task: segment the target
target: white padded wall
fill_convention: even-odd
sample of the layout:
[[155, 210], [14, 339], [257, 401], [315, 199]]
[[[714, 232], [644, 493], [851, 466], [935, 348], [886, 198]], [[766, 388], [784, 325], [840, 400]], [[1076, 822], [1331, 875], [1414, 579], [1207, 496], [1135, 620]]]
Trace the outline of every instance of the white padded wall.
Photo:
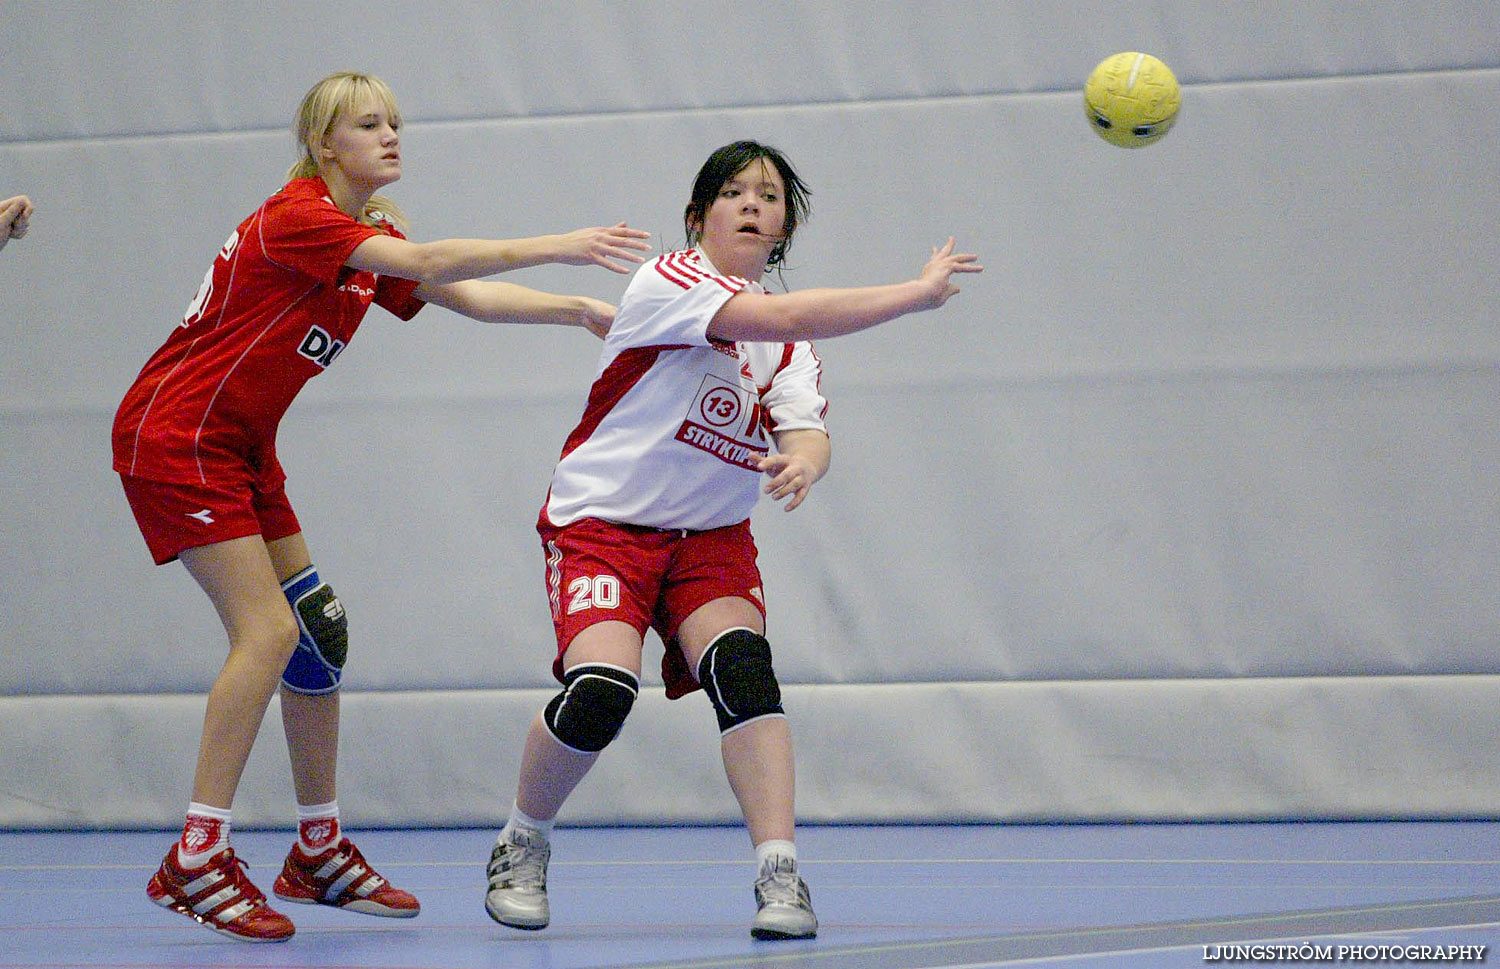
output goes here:
[[[0, 502], [0, 605], [0, 826], [172, 825], [186, 802], [202, 702], [225, 648], [213, 611], [179, 566], [152, 569], [109, 466], [108, 425], [120, 393], [175, 322], [228, 230], [277, 185], [293, 155], [286, 123], [305, 87], [334, 68], [374, 69], [402, 98], [406, 177], [390, 191], [412, 215], [414, 237], [529, 235], [627, 219], [675, 248], [690, 178], [710, 149], [740, 136], [779, 144], [814, 188], [812, 217], [792, 249], [791, 288], [903, 279], [948, 233], [988, 266], [945, 309], [823, 344], [835, 467], [801, 511], [756, 513], [778, 665], [799, 742], [799, 813], [808, 821], [1490, 816], [1500, 809], [1496, 741], [1500, 502], [1496, 226], [1500, 194], [1491, 107], [1500, 93], [1500, 6], [1483, 3], [1159, 3], [786, 3], [743, 22], [729, 3], [392, 4], [375, 20], [365, 4], [0, 3], [0, 26], [34, 69], [0, 72], [0, 197], [24, 190], [39, 206], [31, 235], [0, 253]], [[308, 387], [285, 421], [279, 448], [316, 561], [347, 603], [354, 629], [340, 799], [355, 824], [494, 823], [509, 805], [520, 736], [550, 692], [551, 633], [533, 524], [558, 447], [580, 411], [598, 347], [579, 332], [489, 329], [431, 308], [406, 325], [374, 310], [338, 367]], [[670, 704], [650, 689], [624, 734], [565, 810], [564, 821], [725, 821], [736, 817], [701, 696]], [[1094, 62], [1119, 48], [1159, 53], [1185, 82], [1183, 121], [1163, 144], [1135, 153], [1104, 146], [1084, 123], [1077, 87]], [[292, 800], [274, 707], [235, 809], [237, 824], [287, 824]], [[597, 269], [547, 268], [515, 274], [515, 282], [615, 299], [624, 280]]]

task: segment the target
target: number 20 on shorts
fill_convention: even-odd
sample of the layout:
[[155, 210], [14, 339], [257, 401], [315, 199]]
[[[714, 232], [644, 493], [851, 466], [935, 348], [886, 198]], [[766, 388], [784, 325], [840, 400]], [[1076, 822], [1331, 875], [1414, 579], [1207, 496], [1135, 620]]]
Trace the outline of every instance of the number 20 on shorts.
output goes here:
[[578, 576], [568, 583], [569, 602], [568, 615], [594, 608], [613, 609], [620, 605], [620, 591], [618, 578], [608, 574], [592, 576]]

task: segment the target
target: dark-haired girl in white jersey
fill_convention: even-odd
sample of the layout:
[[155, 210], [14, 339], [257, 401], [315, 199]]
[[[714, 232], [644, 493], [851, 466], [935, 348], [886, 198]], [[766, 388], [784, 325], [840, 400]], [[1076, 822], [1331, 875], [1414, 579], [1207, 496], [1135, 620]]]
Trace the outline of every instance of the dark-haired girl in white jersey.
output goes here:
[[535, 720], [527, 736], [515, 803], [488, 864], [487, 912], [503, 925], [538, 930], [551, 920], [545, 889], [550, 830], [561, 806], [623, 724], [638, 691], [644, 633], [654, 627], [666, 646], [662, 667], [668, 698], [704, 689], [718, 718], [725, 771], [745, 818], [757, 858], [755, 938], [811, 938], [818, 929], [806, 885], [798, 875], [794, 833], [794, 767], [792, 743], [765, 635], [765, 607], [748, 518], [761, 490], [794, 510], [828, 469], [830, 453], [819, 386], [820, 364], [808, 340], [857, 332], [903, 315], [940, 306], [957, 291], [951, 275], [982, 271], [973, 254], [955, 253], [953, 239], [934, 250], [917, 278], [893, 285], [769, 294], [757, 282], [768, 267], [779, 265], [807, 209], [807, 190], [779, 150], [743, 140], [717, 149], [698, 173], [684, 219], [690, 249], [659, 256], [636, 271], [610, 332], [583, 418], [565, 443], [539, 522], [558, 649], [552, 672], [565, 687]]

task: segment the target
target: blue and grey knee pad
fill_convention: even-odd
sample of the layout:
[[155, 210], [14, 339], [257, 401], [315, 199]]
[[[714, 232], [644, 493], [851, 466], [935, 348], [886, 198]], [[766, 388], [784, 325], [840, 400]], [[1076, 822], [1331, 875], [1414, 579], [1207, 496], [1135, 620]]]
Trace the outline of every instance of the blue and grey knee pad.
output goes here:
[[639, 686], [637, 677], [630, 671], [620, 667], [599, 663], [582, 663], [568, 670], [564, 676], [564, 690], [550, 701], [543, 714], [544, 723], [558, 742], [578, 752], [595, 753], [602, 750], [617, 736], [637, 697]]
[[709, 645], [698, 663], [698, 680], [714, 707], [722, 736], [755, 720], [773, 716], [784, 716], [779, 686], [774, 673], [769, 643], [764, 637], [747, 628], [736, 628], [724, 632]]
[[314, 566], [310, 566], [281, 585], [300, 629], [299, 643], [282, 675], [282, 683], [288, 690], [305, 695], [319, 695], [333, 693], [339, 689], [348, 646], [347, 619], [342, 604], [329, 585], [321, 580]]

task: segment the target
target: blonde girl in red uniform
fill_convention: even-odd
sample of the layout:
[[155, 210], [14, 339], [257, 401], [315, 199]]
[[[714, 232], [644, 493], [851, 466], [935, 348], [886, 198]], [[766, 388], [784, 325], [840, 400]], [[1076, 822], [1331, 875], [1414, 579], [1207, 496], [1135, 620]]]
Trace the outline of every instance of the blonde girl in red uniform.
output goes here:
[[374, 193], [401, 178], [400, 114], [390, 89], [373, 75], [334, 73], [312, 86], [294, 120], [301, 157], [285, 185], [239, 225], [216, 256], [180, 325], [147, 363], [119, 407], [113, 430], [114, 467], [156, 563], [179, 559], [213, 603], [229, 637], [229, 654], [208, 695], [191, 798], [181, 836], [146, 887], [150, 899], [225, 935], [249, 941], [280, 941], [294, 934], [292, 922], [269, 906], [228, 843], [233, 797], [271, 696], [278, 688], [298, 807], [298, 835], [274, 884], [275, 895], [288, 902], [327, 905], [372, 915], [407, 918], [419, 912], [418, 900], [380, 877], [340, 829], [335, 780], [341, 675], [349, 639], [342, 603], [318, 574], [287, 496], [275, 448], [276, 425], [303, 384], [334, 363], [373, 302], [406, 321], [431, 302], [483, 322], [576, 325], [602, 336], [614, 316], [613, 306], [590, 298], [554, 295], [478, 277], [545, 263], [595, 265], [625, 274], [648, 234], [621, 224], [520, 240], [450, 239], [419, 244], [405, 238], [398, 209]]

